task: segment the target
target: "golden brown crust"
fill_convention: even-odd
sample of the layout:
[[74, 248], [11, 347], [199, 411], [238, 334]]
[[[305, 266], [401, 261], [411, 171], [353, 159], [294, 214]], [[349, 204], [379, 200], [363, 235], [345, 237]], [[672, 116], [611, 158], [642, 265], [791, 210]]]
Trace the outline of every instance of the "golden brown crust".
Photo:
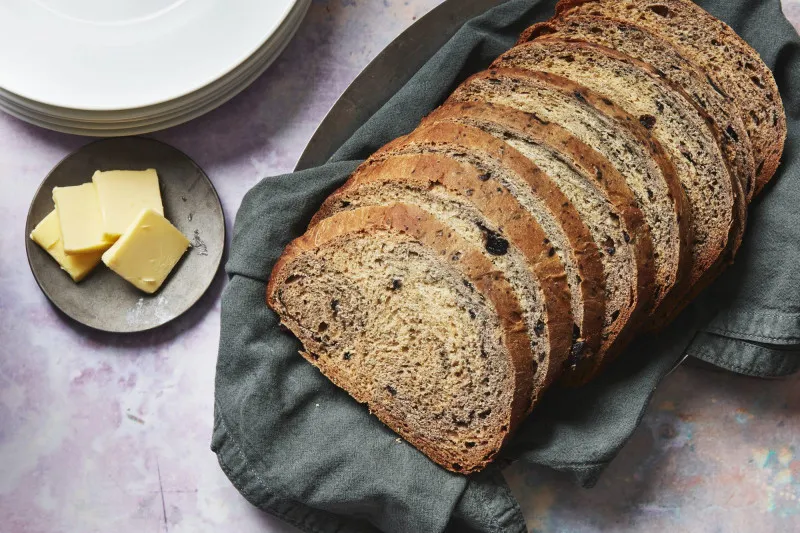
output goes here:
[[[556, 15], [568, 17], [577, 14], [608, 15], [632, 21], [649, 29], [670, 43], [682, 54], [710, 73], [715, 73], [723, 90], [734, 98], [741, 112], [742, 121], [747, 127], [756, 157], [756, 195], [767, 184], [779, 166], [787, 134], [786, 116], [774, 76], [755, 50], [731, 28], [689, 0], [576, 0], [560, 0], [556, 7]], [[715, 51], [722, 45], [725, 51], [738, 59], [738, 65], [719, 60]], [[688, 33], [686, 28], [703, 27], [703, 31]], [[754, 98], [753, 94], [759, 94], [762, 98]]]
[[720, 85], [710, 73], [706, 73], [683, 57], [670, 43], [645, 29], [630, 22], [610, 18], [580, 15], [558, 17], [530, 27], [523, 33], [518, 42], [522, 43], [537, 39], [558, 39], [591, 43], [609, 48], [642, 62], [656, 75], [681, 88], [712, 127], [719, 145], [743, 186], [748, 202], [752, 199], [755, 189], [756, 174], [752, 145], [746, 129], [731, 98], [722, 95], [714, 88]]
[[[552, 38], [542, 40], [525, 43], [514, 48], [495, 61], [495, 65], [502, 66], [508, 57], [516, 54], [525, 53], [526, 49], [547, 55], [552, 52], [561, 50], [580, 51], [607, 57], [641, 71], [648, 75], [655, 84], [661, 85], [664, 91], [675, 93], [703, 119], [708, 130], [714, 136], [721, 153], [725, 153], [716, 134], [720, 132], [709, 124], [710, 119], [706, 111], [695, 105], [692, 99], [679, 87], [658, 76], [652, 66], [605, 47], [589, 43], [573, 42]], [[741, 241], [744, 223], [739, 217], [746, 217], [746, 198], [742, 193], [741, 181], [736, 176], [739, 169], [733, 168], [730, 160], [721, 157], [727, 178], [724, 185], [730, 189], [732, 200], [732, 212], [728, 214], [730, 218], [726, 227], [722, 228], [726, 234], [722, 236], [725, 244], [722, 250], [709, 249], [700, 251], [699, 262], [692, 267], [693, 284], [697, 284], [701, 278], [706, 276], [706, 272], [717, 264], [726, 261], [726, 254], [729, 250], [729, 243]], [[695, 261], [699, 258], [696, 254]]]
[[[292, 262], [304, 253], [311, 252], [344, 235], [355, 233], [372, 233], [383, 230], [395, 233], [402, 239], [415, 241], [438, 252], [442, 258], [452, 258], [457, 251], [459, 260], [442, 259], [445, 263], [455, 266], [494, 307], [503, 327], [503, 341], [510, 359], [510, 366], [513, 370], [513, 397], [506, 431], [498, 431], [498, 451], [528, 413], [533, 386], [532, 357], [527, 329], [523, 321], [521, 308], [513, 290], [506, 280], [480, 252], [456, 236], [434, 218], [417, 207], [399, 203], [389, 206], [374, 206], [338, 213], [315, 224], [302, 236], [290, 243], [272, 271], [266, 294], [268, 305], [280, 314], [281, 307], [277, 297], [277, 289], [288, 276]], [[346, 391], [359, 401], [368, 403], [372, 412], [433, 460], [445, 468], [462, 473], [469, 473], [484, 468], [493, 458], [465, 451], [457, 470], [445, 454], [425, 438], [406, 431], [377, 404], [372, 403], [352, 387], [345, 387]], [[320, 364], [320, 360], [303, 353], [304, 357], [321, 370], [336, 383], [339, 378], [331, 369]]]
[[[463, 85], [467, 85], [473, 80], [487, 79], [501, 82], [505, 80], [511, 83], [534, 86], [544, 84], [567, 95], [581, 100], [612, 120], [634, 138], [638, 139], [659, 168], [669, 191], [669, 199], [674, 203], [674, 215], [679, 228], [680, 243], [678, 253], [679, 260], [674, 274], [672, 286], [665, 288], [666, 292], [658, 295], [651, 317], [660, 316], [660, 308], [672, 308], [689, 289], [692, 260], [691, 245], [693, 238], [689, 205], [676, 170], [660, 143], [653, 136], [651, 131], [641, 125], [638, 119], [627, 113], [611, 101], [584, 87], [565, 78], [547, 73], [505, 68], [493, 68], [470, 77]], [[460, 99], [458, 89], [450, 99], [454, 101]]]
[[[684, 310], [686, 306], [704, 290], [733, 262], [736, 254], [742, 242], [746, 227], [747, 215], [747, 206], [745, 201], [739, 201], [734, 204], [735, 211], [729, 239], [724, 250], [720, 255], [720, 259], [714, 264], [709, 266], [698, 280], [682, 295], [672, 301], [670, 306], [664, 307], [654, 319], [651, 326], [655, 330], [662, 329], [676, 318], [680, 312]], [[734, 185], [737, 189], [738, 198], [744, 198], [745, 194], [741, 189], [741, 184], [734, 180]]]
[[607, 362], [611, 354], [618, 353], [630, 338], [633, 331], [640, 324], [642, 313], [647, 314], [653, 301], [655, 270], [652, 239], [643, 215], [631, 190], [622, 175], [607, 159], [563, 128], [551, 122], [537, 120], [534, 115], [503, 106], [484, 102], [454, 102], [437, 109], [426, 118], [424, 122], [454, 122], [488, 124], [501, 127], [503, 132], [543, 145], [566, 156], [575, 167], [607, 200], [620, 220], [633, 245], [636, 277], [636, 283], [632, 293], [632, 304], [623, 310], [611, 326], [606, 328], [607, 341], [602, 344], [595, 357], [584, 359], [572, 367], [562, 380], [568, 385], [575, 386], [588, 382]]
[[[601, 344], [605, 301], [604, 271], [598, 248], [595, 243], [588, 228], [584, 223], [575, 208], [554, 182], [528, 159], [503, 141], [477, 128], [456, 123], [423, 124], [409, 135], [387, 145], [372, 157], [376, 160], [400, 153], [410, 147], [444, 148], [453, 149], [479, 157], [488, 157], [500, 167], [524, 180], [544, 203], [551, 214], [561, 227], [569, 242], [570, 249], [563, 252], [571, 255], [581, 277], [580, 283], [584, 313], [580, 334], [588, 354], [594, 353]], [[573, 359], [580, 359], [585, 354], [573, 349]], [[492, 178], [489, 182], [498, 185]]]
[[[688, 295], [697, 293], [696, 286], [704, 287], [730, 262], [741, 241], [746, 220], [746, 198], [742, 189], [742, 180], [737, 178], [737, 171], [745, 172], [744, 169], [733, 167], [734, 161], [728, 158], [722, 158], [721, 162], [725, 169], [727, 177], [724, 185], [730, 189], [732, 200], [732, 211], [728, 214], [730, 223], [720, 229], [725, 232], [723, 249], [717, 250], [710, 248], [699, 256], [699, 262], [692, 267], [692, 285], [684, 294], [676, 296], [674, 301], [681, 302], [685, 301]], [[682, 88], [658, 76], [652, 66], [619, 53], [606, 47], [584, 42], [573, 42], [560, 40], [552, 37], [547, 37], [542, 40], [530, 42], [516, 47], [500, 58], [494, 63], [502, 65], [506, 55], [524, 53], [525, 49], [536, 50], [548, 54], [553, 46], [558, 50], [581, 51], [608, 57], [649, 74], [652, 81], [663, 86], [664, 90], [677, 94], [703, 119], [708, 130], [713, 134], [721, 153], [725, 153], [724, 146], [730, 146], [720, 141], [719, 132], [711, 123], [712, 121], [706, 111], [695, 104]], [[654, 317], [656, 324], [663, 323], [662, 316], [673, 317], [672, 306], [667, 306]]]
[[532, 404], [547, 386], [556, 380], [562, 371], [570, 350], [573, 325], [573, 319], [564, 267], [557, 255], [551, 253], [551, 248], [546, 242], [546, 235], [535, 219], [522, 208], [514, 197], [506, 191], [498, 193], [494, 184], [481, 179], [482, 173], [478, 168], [455, 160], [443, 154], [393, 156], [379, 161], [368, 160], [352, 176], [348, 182], [327, 199], [312, 221], [312, 225], [340, 211], [350, 208], [346, 203], [366, 185], [398, 183], [413, 189], [424, 190], [440, 187], [461, 201], [473, 204], [495, 227], [502, 228], [503, 234], [524, 256], [538, 279], [543, 295], [546, 314], [545, 324], [550, 345], [550, 353], [543, 379], [538, 380]]

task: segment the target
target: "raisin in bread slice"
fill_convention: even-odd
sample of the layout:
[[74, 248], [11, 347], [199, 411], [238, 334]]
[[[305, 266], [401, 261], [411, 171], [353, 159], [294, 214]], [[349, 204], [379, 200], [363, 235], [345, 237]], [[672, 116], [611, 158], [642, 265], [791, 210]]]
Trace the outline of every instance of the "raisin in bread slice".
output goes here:
[[[368, 160], [357, 169], [347, 183], [328, 198], [312, 220], [312, 225], [339, 212], [357, 209], [365, 206], [390, 205], [399, 201], [420, 208], [447, 226], [462, 239], [475, 245], [502, 272], [517, 294], [528, 329], [537, 372], [534, 391], [537, 395], [558, 378], [569, 355], [574, 324], [564, 267], [538, 223], [506, 190], [498, 191], [495, 185], [483, 179], [484, 171], [474, 166], [459, 162], [443, 154], [394, 155], [379, 161]], [[533, 397], [530, 404], [534, 405], [539, 397]]]
[[495, 69], [474, 75], [465, 82], [454, 92], [449, 101], [480, 104], [487, 103], [516, 109], [529, 115], [532, 122], [557, 124], [603, 155], [623, 176], [634, 195], [649, 227], [654, 248], [654, 257], [656, 269], [654, 313], [673, 305], [672, 301], [686, 290], [691, 263], [690, 244], [691, 236], [690, 216], [685, 195], [675, 170], [660, 145], [652, 136], [652, 132], [640, 124], [637, 118], [630, 116], [610, 101], [569, 80], [543, 73], [509, 69]]
[[271, 273], [266, 300], [285, 326], [303, 342], [303, 356], [358, 401], [367, 404], [372, 413], [438, 464], [450, 470], [468, 474], [486, 467], [524, 417], [529, 407], [533, 384], [530, 344], [519, 303], [506, 280], [480, 252], [420, 210], [408, 205], [394, 204], [339, 213], [321, 221], [288, 246]]
[[502, 141], [477, 128], [452, 123], [422, 125], [406, 136], [386, 145], [371, 157], [375, 160], [394, 155], [429, 153], [445, 154], [458, 161], [473, 165], [483, 172], [482, 178], [499, 193], [504, 190], [515, 198], [543, 229], [554, 253], [559, 256], [565, 267], [572, 302], [571, 307], [576, 323], [581, 327], [573, 333], [574, 343], [568, 362], [569, 369], [594, 365], [594, 357], [601, 342], [605, 302], [604, 295], [604, 266], [597, 246], [588, 227], [575, 207], [550, 177], [522, 154]]
[[616, 103], [653, 131], [653, 135], [667, 151], [677, 171], [688, 198], [692, 216], [694, 240], [692, 244], [693, 261], [691, 275], [691, 287], [705, 287], [732, 258], [741, 241], [746, 215], [746, 201], [738, 179], [734, 177], [710, 127], [688, 97], [679, 88], [670, 85], [651, 71], [652, 67], [604, 47], [591, 44], [545, 39], [519, 45], [502, 55], [494, 64], [497, 68], [508, 67], [542, 71], [568, 78], [589, 88]]
[[755, 155], [756, 173], [756, 193], [761, 190], [773, 175], [780, 162], [787, 133], [786, 118], [781, 98], [774, 77], [757, 52], [728, 26], [689, 0], [561, 0], [557, 6], [557, 13], [562, 16], [587, 15], [620, 19], [632, 22], [647, 29], [671, 44], [685, 57], [696, 64], [718, 81], [717, 91], [733, 98], [749, 135]]
[[452, 122], [476, 127], [502, 140], [525, 156], [551, 178], [574, 206], [591, 233], [603, 259], [605, 282], [605, 313], [602, 337], [604, 341], [593, 366], [585, 372], [569, 372], [568, 377], [573, 384], [584, 384], [631, 339], [643, 313], [649, 312], [654, 290], [654, 270], [652, 242], [649, 231], [632, 192], [620, 174], [605, 158], [562, 128], [552, 123], [542, 123], [519, 111], [486, 103], [455, 103], [442, 107], [427, 117], [423, 123]]
[[610, 48], [651, 65], [659, 76], [682, 88], [692, 99], [698, 108], [708, 113], [708, 119], [730, 165], [741, 180], [749, 202], [752, 197], [755, 187], [755, 167], [752, 148], [749, 137], [732, 99], [721, 94], [714, 88], [720, 85], [710, 76], [681, 56], [675, 48], [659, 37], [631, 23], [607, 18], [574, 15], [567, 18], [558, 18], [529, 27], [520, 38], [520, 43], [544, 37], [589, 42]]

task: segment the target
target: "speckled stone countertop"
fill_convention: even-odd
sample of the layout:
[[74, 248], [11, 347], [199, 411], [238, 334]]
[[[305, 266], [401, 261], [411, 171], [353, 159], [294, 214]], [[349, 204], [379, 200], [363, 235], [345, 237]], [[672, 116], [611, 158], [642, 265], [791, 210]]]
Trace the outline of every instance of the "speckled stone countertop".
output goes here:
[[[132, 336], [105, 335], [80, 328], [51, 308], [30, 274], [24, 252], [24, 222], [30, 200], [44, 175], [64, 156], [88, 140], [45, 131], [0, 114], [0, 375], [0, 532], [9, 533], [290, 532], [294, 529], [252, 508], [226, 479], [209, 449], [222, 275], [195, 309], [170, 325], [152, 333]], [[506, 474], [533, 531], [609, 531], [784, 532], [800, 530], [800, 379], [769, 382], [682, 366], [662, 384], [640, 428], [594, 490], [582, 490], [551, 470], [510, 467]], [[298, 34], [281, 58], [249, 89], [219, 109], [191, 123], [154, 135], [189, 154], [206, 170], [219, 191], [230, 226], [243, 194], [262, 177], [289, 171], [327, 110], [368, 61], [413, 21], [438, 4], [440, 0], [315, 0]], [[783, 0], [787, 16], [800, 27], [800, 0]]]

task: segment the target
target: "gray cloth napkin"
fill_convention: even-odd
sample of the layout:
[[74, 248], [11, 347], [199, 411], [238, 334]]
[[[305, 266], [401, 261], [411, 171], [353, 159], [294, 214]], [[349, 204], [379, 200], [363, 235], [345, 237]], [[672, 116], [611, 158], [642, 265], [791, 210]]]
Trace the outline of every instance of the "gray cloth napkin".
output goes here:
[[413, 129], [462, 79], [479, 70], [512, 45], [524, 27], [552, 16], [555, 0], [511, 0], [470, 21], [322, 167], [263, 180], [246, 195], [236, 219], [227, 270], [230, 279], [223, 296], [212, 447], [229, 479], [252, 504], [308, 532], [523, 532], [525, 521], [499, 470], [511, 459], [544, 465], [573, 474], [580, 483], [590, 487], [637, 427], [654, 389], [685, 352], [733, 371], [768, 377], [784, 375], [800, 369], [800, 123], [800, 39], [781, 12], [779, 0], [711, 0], [700, 4], [727, 22], [755, 46], [775, 72], [789, 116], [789, 134], [784, 161], [773, 182], [753, 204], [748, 232], [735, 265], [660, 335], [640, 338], [599, 380], [579, 390], [551, 390], [504, 451], [501, 459], [482, 473], [466, 477], [444, 471], [398, 437], [298, 355], [299, 342], [279, 326], [276, 315], [265, 306], [265, 287], [271, 268], [288, 242], [301, 234], [325, 197], [344, 181], [357, 164], [384, 143]]

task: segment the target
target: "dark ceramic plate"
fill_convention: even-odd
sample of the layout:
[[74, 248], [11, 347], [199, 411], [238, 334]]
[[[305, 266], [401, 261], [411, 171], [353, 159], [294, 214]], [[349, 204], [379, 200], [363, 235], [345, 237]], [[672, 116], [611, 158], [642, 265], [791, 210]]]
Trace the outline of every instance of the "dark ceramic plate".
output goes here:
[[[225, 223], [222, 208], [215, 189], [202, 169], [183, 153], [165, 144], [146, 138], [130, 137], [99, 141], [86, 145], [60, 162], [43, 181], [33, 200], [27, 217], [25, 238], [27, 254], [32, 273], [44, 293], [57, 308], [76, 321], [95, 329], [113, 332], [134, 332], [148, 330], [169, 322], [189, 309], [203, 294], [211, 284], [220, 265], [225, 241]], [[159, 291], [153, 295], [144, 294], [101, 264], [83, 281], [76, 285], [47, 253], [29, 238], [30, 231], [53, 209], [52, 188], [58, 186], [76, 185], [90, 181], [95, 170], [141, 170], [154, 167], [158, 172], [165, 215], [192, 242], [192, 246], [177, 265]]]

